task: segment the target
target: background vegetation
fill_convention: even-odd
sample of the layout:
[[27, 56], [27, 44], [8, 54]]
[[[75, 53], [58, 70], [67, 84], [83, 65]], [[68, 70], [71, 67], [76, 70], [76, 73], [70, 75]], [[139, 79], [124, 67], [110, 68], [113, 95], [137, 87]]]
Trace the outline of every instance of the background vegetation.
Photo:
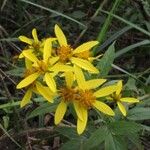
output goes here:
[[[88, 149], [125, 150], [123, 149], [150, 149], [150, 120], [150, 44], [150, 2], [147, 0], [86, 0], [62, 0], [43, 0], [39, 1], [35, 0], [30, 1], [24, 0], [0, 0], [0, 81], [1, 79], [0, 89], [0, 149], [56, 149], [60, 148], [65, 150]], [[35, 27], [37, 28], [39, 37], [54, 36], [53, 28], [56, 23], [60, 25], [72, 44], [75, 46], [89, 40], [97, 39], [100, 43], [94, 50], [94, 55], [104, 53], [104, 56], [97, 65], [103, 70], [99, 76], [113, 79], [122, 78], [125, 82], [125, 89], [127, 93], [133, 91], [132, 95], [138, 95], [141, 102], [130, 110], [128, 116], [123, 120], [118, 114], [116, 123], [111, 123], [106, 127], [102, 125], [104, 119], [96, 118], [92, 113], [88, 125], [88, 131], [79, 137], [73, 127], [74, 122], [68, 113], [67, 117], [59, 127], [54, 126], [53, 121], [53, 112], [55, 106], [50, 106], [46, 103], [40, 103], [40, 98], [35, 98], [32, 104], [20, 109], [19, 104], [24, 91], [16, 90], [16, 86], [23, 72], [22, 64], [18, 62], [17, 57], [24, 45], [18, 39], [18, 35], [25, 35], [31, 38], [31, 30]], [[115, 51], [107, 48], [115, 41]]]

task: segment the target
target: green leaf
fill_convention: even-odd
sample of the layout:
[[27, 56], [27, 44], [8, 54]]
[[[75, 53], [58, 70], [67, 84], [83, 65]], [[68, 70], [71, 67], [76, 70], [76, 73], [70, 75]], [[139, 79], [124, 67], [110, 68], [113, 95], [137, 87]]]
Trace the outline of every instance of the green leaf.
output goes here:
[[52, 112], [56, 109], [57, 105], [56, 103], [51, 104], [49, 103], [45, 103], [43, 104], [42, 104], [37, 108], [30, 113], [27, 117], [27, 119], [29, 119], [39, 115], [48, 113]]
[[110, 45], [108, 49], [98, 63], [96, 67], [100, 69], [100, 76], [106, 76], [111, 69], [111, 64], [113, 63], [115, 56], [115, 50], [114, 46], [115, 42], [114, 43]]
[[104, 49], [108, 46], [114, 41], [117, 39], [129, 30], [133, 28], [131, 26], [127, 26], [117, 31], [112, 35], [110, 35], [108, 39], [104, 41], [101, 45], [97, 46], [96, 50], [93, 52], [95, 56], [96, 55], [100, 52], [100, 51]]
[[111, 14], [112, 13], [114, 13], [117, 9], [121, 1], [122, 0], [115, 0], [112, 7], [110, 11], [110, 13], [105, 20], [105, 21], [98, 35], [97, 40], [98, 40], [100, 44], [105, 40], [106, 34], [110, 25], [112, 21], [113, 17]]
[[134, 149], [132, 148], [136, 146], [138, 149], [139, 150], [144, 150], [142, 147], [141, 142], [139, 136], [139, 134], [135, 133], [134, 134], [130, 134], [127, 136], [127, 140], [128, 138], [130, 142], [131, 140], [131, 144], [130, 145], [128, 144], [130, 147], [129, 149]]
[[132, 90], [138, 93], [138, 90], [136, 86], [136, 80], [130, 77], [129, 78], [125, 86], [126, 87], [130, 90]]
[[127, 145], [126, 147], [127, 144], [125, 142], [124, 138], [123, 138], [120, 136], [114, 136], [110, 133], [106, 139], [105, 142], [105, 150], [127, 150]]
[[19, 67], [8, 71], [6, 71], [6, 73], [12, 76], [17, 76], [22, 77], [25, 70], [25, 69], [20, 67], [19, 69]]
[[109, 128], [113, 134], [118, 135], [125, 135], [132, 134], [136, 133], [142, 129], [141, 125], [137, 123], [130, 121], [116, 121], [114, 122], [113, 122], [109, 124]]
[[134, 50], [138, 50], [136, 48], [141, 46], [150, 44], [150, 40], [143, 40], [143, 41], [130, 45], [122, 49], [117, 52], [116, 53], [115, 59], [117, 57], [119, 57], [124, 54], [128, 52]]
[[59, 149], [62, 150], [76, 150], [80, 149], [81, 145], [81, 141], [80, 138], [78, 139], [74, 139], [67, 142], [63, 144], [61, 148]]
[[123, 18], [110, 12], [102, 10], [99, 10], [102, 12], [106, 14], [110, 15], [119, 20], [123, 22], [128, 25], [129, 25], [139, 31], [145, 34], [146, 36], [147, 34], [150, 38], [150, 32], [149, 32], [146, 30], [131, 22], [127, 20], [126, 20]]
[[138, 107], [136, 108], [130, 109], [128, 112], [127, 118], [130, 120], [145, 120], [150, 119], [150, 108]]
[[55, 130], [64, 136], [70, 138], [68, 139], [73, 139], [81, 137], [77, 134], [77, 133], [76, 129], [72, 127], [59, 127], [55, 129]]
[[105, 127], [100, 127], [100, 128], [96, 130], [84, 144], [84, 149], [88, 150], [86, 149], [92, 149], [97, 146], [101, 144], [105, 139], [106, 137], [107, 139], [108, 131], [107, 133], [107, 128]]

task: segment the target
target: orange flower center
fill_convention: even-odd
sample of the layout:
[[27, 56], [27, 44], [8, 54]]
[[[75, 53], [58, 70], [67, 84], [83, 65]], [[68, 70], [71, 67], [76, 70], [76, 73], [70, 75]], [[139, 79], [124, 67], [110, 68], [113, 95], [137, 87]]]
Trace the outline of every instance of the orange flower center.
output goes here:
[[91, 90], [87, 90], [85, 91], [79, 91], [79, 94], [77, 98], [76, 96], [76, 100], [78, 100], [81, 105], [88, 109], [89, 109], [94, 105], [92, 104], [96, 101], [96, 97], [94, 96], [92, 91]]
[[32, 49], [33, 47], [35, 51], [39, 51], [40, 47], [41, 47], [41, 43], [39, 42], [33, 42], [32, 45]]
[[66, 46], [62, 46], [60, 47], [56, 50], [57, 54], [58, 55], [61, 62], [64, 63], [68, 62], [69, 60], [72, 56], [72, 49], [70, 45]]
[[25, 78], [30, 75], [36, 72], [37, 70], [33, 67], [29, 68], [31, 69], [26, 69], [24, 73], [24, 78]]
[[74, 100], [76, 96], [76, 92], [77, 92], [74, 88], [70, 88], [66, 87], [65, 88], [61, 88], [60, 91], [60, 95], [63, 101], [68, 102], [70, 102]]
[[48, 64], [47, 64], [43, 61], [42, 60], [38, 62], [38, 67], [35, 67], [39, 72], [44, 73], [48, 70]]

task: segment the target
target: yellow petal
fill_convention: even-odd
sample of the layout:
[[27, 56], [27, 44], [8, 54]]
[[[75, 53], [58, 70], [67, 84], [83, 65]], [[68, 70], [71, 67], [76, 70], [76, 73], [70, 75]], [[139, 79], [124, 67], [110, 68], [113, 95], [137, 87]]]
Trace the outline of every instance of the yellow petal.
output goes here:
[[72, 72], [73, 71], [73, 67], [68, 65], [64, 65], [59, 63], [56, 63], [56, 64], [48, 70], [52, 71], [56, 72], [54, 71], [59, 72], [66, 72], [71, 71]]
[[131, 103], [135, 103], [139, 102], [139, 100], [135, 98], [129, 97], [124, 97], [126, 98], [121, 98], [120, 101], [125, 102]]
[[30, 75], [24, 79], [18, 84], [16, 88], [19, 89], [20, 89], [29, 85], [35, 81], [39, 76], [40, 75], [37, 71], [36, 73], [34, 73]]
[[99, 73], [99, 70], [95, 67], [88, 61], [83, 59], [72, 57], [71, 60], [72, 63], [80, 67], [81, 68], [82, 68], [91, 72], [92, 73]]
[[32, 31], [32, 35], [35, 42], [38, 43], [39, 41], [37, 34], [37, 30], [34, 28]]
[[120, 82], [119, 80], [117, 84], [116, 95], [119, 95], [121, 93], [122, 87], [122, 80], [120, 80]]
[[49, 59], [49, 61], [50, 65], [54, 65], [59, 59], [59, 57], [53, 57]]
[[51, 75], [50, 73], [46, 73], [44, 77], [46, 82], [48, 86], [52, 91], [53, 92], [55, 93], [56, 91], [56, 85], [55, 81]]
[[71, 88], [73, 84], [74, 80], [74, 74], [71, 72], [66, 72], [64, 73], [65, 75], [65, 79], [67, 87]]
[[36, 87], [39, 93], [47, 100], [49, 100], [47, 101], [53, 103], [53, 98], [54, 94], [52, 92], [48, 87], [44, 86], [40, 83], [36, 83]]
[[78, 47], [73, 51], [73, 54], [80, 53], [84, 52], [85, 51], [89, 50], [100, 42], [96, 41], [90, 41], [85, 43], [84, 43]]
[[116, 85], [109, 85], [111, 86], [107, 86], [100, 89], [94, 93], [94, 96], [98, 97], [102, 97], [107, 96], [111, 94], [116, 91]]
[[23, 53], [23, 55], [31, 61], [33, 62], [37, 62], [38, 60], [38, 58], [33, 54], [31, 50], [25, 50], [21, 53]]
[[65, 102], [61, 101], [56, 110], [55, 114], [54, 121], [56, 125], [60, 123], [64, 116], [66, 112], [67, 108], [67, 104]]
[[32, 39], [28, 38], [25, 36], [19, 36], [19, 40], [30, 45], [32, 45], [33, 41]]
[[83, 121], [84, 117], [85, 113], [84, 115], [85, 111], [85, 108], [80, 105], [79, 103], [74, 101], [73, 103], [74, 105], [75, 110], [77, 114], [77, 115], [80, 119], [81, 120]]
[[82, 71], [78, 66], [74, 65], [74, 71], [75, 75], [78, 85], [82, 90], [83, 88], [84, 90], [85, 86], [84, 83], [85, 85], [85, 80], [84, 75]]
[[24, 58], [23, 52], [25, 51], [31, 53], [33, 52], [33, 49], [26, 49], [22, 51], [19, 56], [19, 59]]
[[23, 52], [22, 54], [21, 52], [18, 58], [20, 58], [18, 59], [24, 58]]
[[84, 111], [83, 120], [80, 120], [80, 118], [77, 119], [77, 132], [79, 135], [82, 134], [86, 127], [88, 116], [87, 110], [85, 108]]
[[20, 104], [20, 106], [21, 108], [25, 106], [25, 105], [29, 103], [32, 95], [32, 90], [29, 88], [25, 94]]
[[113, 98], [108, 96], [109, 97], [106, 97], [107, 100], [114, 101], [114, 99]]
[[88, 90], [97, 88], [98, 87], [104, 83], [105, 81], [106, 83], [106, 79], [95, 79], [87, 81], [86, 81], [85, 85], [85, 89], [89, 89]]
[[118, 101], [117, 104], [121, 112], [125, 117], [126, 115], [126, 110], [122, 103]]
[[114, 116], [115, 115], [113, 111], [109, 106], [102, 102], [98, 101], [97, 100], [94, 104], [93, 102], [93, 106], [97, 109], [105, 114], [112, 116]]
[[43, 59], [46, 63], [51, 55], [52, 46], [52, 42], [51, 38], [47, 38], [49, 39], [46, 39], [44, 46]]
[[27, 69], [31, 68], [32, 67], [32, 63], [29, 59], [25, 58], [25, 65]]
[[67, 40], [63, 32], [60, 27], [56, 24], [55, 27], [55, 34], [57, 38], [60, 45], [61, 46], [67, 46]]

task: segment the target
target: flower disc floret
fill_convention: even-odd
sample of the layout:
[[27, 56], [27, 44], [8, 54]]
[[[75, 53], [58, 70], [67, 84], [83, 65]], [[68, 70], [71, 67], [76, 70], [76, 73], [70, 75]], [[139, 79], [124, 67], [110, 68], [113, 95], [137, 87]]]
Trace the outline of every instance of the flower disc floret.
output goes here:
[[61, 88], [59, 92], [61, 94], [59, 94], [61, 98], [64, 102], [72, 102], [76, 97], [77, 90], [73, 89], [75, 88], [63, 87], [65, 88]]
[[66, 45], [68, 46], [62, 46], [60, 47], [56, 50], [59, 57], [60, 62], [65, 63], [67, 63], [72, 56], [72, 49], [70, 45]]
[[93, 104], [96, 100], [96, 98], [93, 94], [92, 90], [88, 90], [82, 91], [84, 90], [79, 90], [79, 93], [77, 97], [76, 96], [76, 100], [80, 103], [80, 105], [86, 108], [87, 109], [88, 109], [92, 108]]

